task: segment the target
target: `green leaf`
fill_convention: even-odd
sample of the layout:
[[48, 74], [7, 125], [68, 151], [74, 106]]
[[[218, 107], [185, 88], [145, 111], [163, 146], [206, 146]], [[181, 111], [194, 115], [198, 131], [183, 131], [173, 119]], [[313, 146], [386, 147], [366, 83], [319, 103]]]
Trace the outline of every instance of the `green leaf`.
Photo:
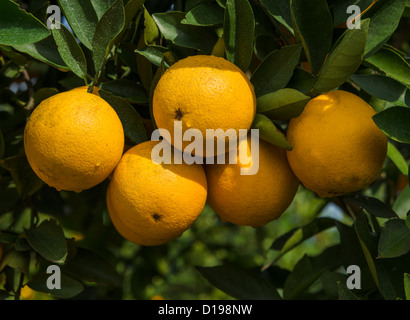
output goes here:
[[95, 10], [91, 1], [75, 0], [58, 0], [59, 5], [71, 28], [82, 44], [89, 49], [92, 50], [93, 48], [92, 44], [98, 21], [98, 16]]
[[54, 95], [59, 93], [59, 91], [55, 88], [51, 88], [43, 87], [45, 88], [41, 88], [34, 93], [33, 97], [35, 106], [36, 106], [42, 102], [44, 100]]
[[334, 2], [333, 13], [334, 22], [334, 26], [345, 25], [348, 19], [352, 19], [351, 15], [353, 14], [351, 13], [347, 13], [347, 8], [351, 5], [358, 5], [361, 10], [361, 12], [363, 12], [370, 6], [374, 4], [374, 0], [341, 0], [343, 1], [338, 1]]
[[183, 24], [187, 24], [201, 26], [215, 26], [222, 25], [224, 21], [224, 11], [219, 5], [212, 3], [201, 3], [193, 8], [187, 13], [185, 18], [180, 22]]
[[149, 92], [149, 90], [153, 76], [153, 70], [151, 62], [145, 57], [143, 55], [137, 54], [135, 58], [135, 51], [145, 45], [144, 37], [142, 35], [139, 41], [137, 48], [133, 50], [132, 57], [134, 61], [135, 59], [136, 65], [136, 71], [138, 74], [140, 78], [140, 80], [146, 92]]
[[28, 230], [25, 230], [25, 234], [28, 241], [32, 248], [44, 258], [49, 261], [60, 263], [65, 261], [67, 254], [67, 245], [63, 229], [53, 218], [49, 220], [45, 220], [38, 225], [38, 226]]
[[408, 176], [408, 168], [409, 170], [407, 163], [405, 159], [398, 149], [396, 148], [394, 144], [389, 141], [387, 151], [387, 155], [392, 161], [400, 171], [400, 172], [406, 176]]
[[115, 1], [116, 0], [90, 0], [91, 4], [93, 7], [98, 19], [102, 19], [101, 18], [104, 14]]
[[373, 116], [373, 119], [377, 126], [387, 135], [392, 139], [399, 142], [410, 144], [410, 128], [408, 124], [410, 123], [410, 109], [405, 107], [391, 107], [381, 112], [380, 112]]
[[366, 210], [369, 213], [377, 217], [384, 218], [397, 218], [397, 214], [390, 207], [390, 206], [378, 199], [373, 197], [365, 196], [358, 194], [343, 197], [348, 201], [351, 202]]
[[9, 171], [16, 185], [17, 190], [20, 195], [24, 197], [33, 195], [36, 192], [43, 186], [43, 182], [39, 179], [30, 166], [24, 152], [21, 150], [17, 155], [0, 160], [0, 166]]
[[370, 56], [384, 45], [390, 38], [396, 29], [400, 21], [400, 19], [404, 10], [406, 0], [387, 0], [385, 1], [380, 1], [380, 8], [371, 18], [369, 29], [369, 35], [367, 41], [365, 52], [365, 59]]
[[292, 148], [290, 144], [287, 141], [283, 133], [279, 131], [273, 122], [269, 118], [264, 115], [260, 114], [256, 114], [252, 125], [252, 129], [259, 129], [259, 138], [273, 145], [278, 146], [287, 150], [291, 150]]
[[403, 219], [391, 219], [386, 221], [382, 229], [378, 249], [381, 258], [392, 258], [400, 256], [405, 254], [410, 251], [410, 230]]
[[236, 65], [245, 72], [248, 68], [252, 58], [255, 27], [255, 20], [251, 5], [249, 4], [248, 0], [228, 0], [226, 3], [224, 23], [224, 38], [227, 60], [228, 60]]
[[123, 99], [107, 92], [100, 90], [99, 92], [100, 96], [110, 104], [117, 113], [122, 123], [124, 130], [125, 136], [131, 140], [135, 145], [148, 140], [148, 137], [142, 119], [137, 111], [127, 102]]
[[61, 69], [68, 70], [68, 68], [59, 53], [54, 39], [52, 35], [38, 42], [29, 44], [15, 45], [14, 48], [19, 51], [26, 53], [32, 57], [46, 63], [50, 65]]
[[18, 269], [19, 270], [26, 275], [28, 275], [29, 271], [30, 255], [28, 252], [24, 252], [12, 250], [5, 253], [0, 262], [0, 272], [5, 268], [3, 267], [8, 266], [14, 269]]
[[290, 8], [290, 1], [288, 0], [261, 0], [261, 4], [265, 7], [271, 16], [281, 24], [287, 28], [290, 32], [294, 33]]
[[397, 214], [400, 218], [405, 219], [410, 209], [410, 188], [408, 184], [401, 192], [399, 196], [395, 201], [393, 205], [393, 209]]
[[135, 52], [143, 56], [148, 59], [151, 63], [157, 67], [159, 67], [163, 58], [163, 54], [170, 51], [168, 48], [160, 46], [151, 46], [151, 45], [136, 50]]
[[378, 51], [374, 54], [367, 58], [366, 57], [366, 62], [377, 68], [379, 70], [383, 72], [388, 76], [403, 83], [403, 84], [410, 85], [410, 66], [406, 59], [394, 49], [389, 47], [385, 46]]
[[337, 282], [338, 294], [338, 299], [341, 300], [360, 300], [355, 294], [339, 281]]
[[369, 20], [364, 20], [361, 25], [361, 29], [349, 29], [341, 36], [329, 55], [319, 75], [319, 77], [314, 87], [311, 91], [317, 93], [327, 92], [340, 86], [360, 67], [366, 43]]
[[380, 99], [392, 102], [397, 101], [403, 94], [406, 88], [403, 84], [389, 77], [383, 75], [377, 74], [353, 74], [350, 78], [359, 86], [368, 93], [373, 96]]
[[293, 300], [298, 298], [315, 282], [326, 269], [327, 268], [321, 268], [317, 270], [314, 268], [308, 256], [304, 255], [302, 259], [299, 260], [286, 280], [284, 286], [283, 290], [283, 295], [285, 300]]
[[266, 94], [257, 98], [257, 113], [263, 113], [271, 119], [280, 120], [288, 120], [292, 118], [297, 117], [304, 109], [304, 108], [310, 99], [311, 98], [296, 90], [291, 88], [284, 88], [277, 91]]
[[208, 54], [212, 49], [218, 38], [216, 34], [213, 30], [208, 28], [183, 24], [181, 22], [185, 17], [185, 13], [176, 11], [169, 12], [152, 14], [152, 16], [156, 23], [164, 38], [181, 47], [196, 49]]
[[92, 251], [79, 247], [75, 256], [70, 259], [66, 264], [61, 267], [62, 272], [74, 278], [78, 278], [99, 284], [111, 285], [118, 286], [122, 286], [122, 279], [113, 266], [102, 256]]
[[100, 86], [102, 90], [108, 91], [120, 97], [124, 98], [127, 102], [132, 103], [142, 103], [140, 104], [148, 103], [148, 99], [146, 91], [139, 85], [135, 82], [123, 79], [118, 79], [120, 80], [115, 80], [104, 82]]
[[257, 300], [261, 299], [266, 300], [279, 300], [281, 299], [275, 288], [271, 283], [262, 278], [259, 274], [240, 269], [236, 267], [228, 265], [221, 265], [223, 266], [209, 267], [196, 267], [199, 272], [214, 286], [233, 297], [237, 299], [250, 300]]
[[0, 44], [15, 46], [16, 45], [23, 45], [37, 42], [44, 39], [50, 35], [50, 32], [45, 25], [32, 15], [21, 9], [19, 7], [17, 3], [7, 0], [3, 0], [0, 4]]
[[158, 37], [159, 39], [160, 34], [159, 30], [155, 22], [155, 21], [146, 9], [144, 7], [144, 39], [146, 44], [153, 44]]
[[409, 273], [405, 273], [404, 276], [404, 286], [405, 290], [406, 300], [410, 300], [410, 275]]
[[114, 41], [121, 32], [125, 26], [125, 13], [123, 4], [122, 0], [116, 0], [114, 4], [109, 8], [98, 22], [95, 33], [95, 35], [92, 41], [93, 60], [96, 72], [100, 71], [104, 64], [104, 63], [114, 44]]
[[50, 294], [57, 298], [66, 299], [73, 298], [84, 290], [83, 285], [79, 282], [61, 273], [61, 289], [49, 289], [47, 286], [47, 279], [53, 275], [45, 273], [39, 273], [34, 275], [31, 279], [27, 284], [33, 290], [41, 292]]
[[85, 79], [87, 72], [87, 64], [85, 56], [81, 48], [72, 33], [63, 25], [59, 24], [60, 29], [56, 28], [52, 30], [52, 34], [56, 43], [61, 57], [70, 70], [79, 77]]
[[313, 74], [317, 74], [320, 70], [332, 45], [333, 25], [332, 19], [326, 0], [312, 0], [308, 1], [302, 0], [291, 0], [291, 10], [293, 25], [295, 32], [296, 39], [302, 43], [308, 60], [311, 66]]
[[291, 78], [294, 70], [299, 61], [299, 59], [301, 52], [302, 46], [298, 45], [286, 46], [279, 50], [275, 50], [266, 57], [251, 76], [251, 81], [255, 88], [255, 93], [257, 98], [261, 96], [278, 90], [284, 88]]

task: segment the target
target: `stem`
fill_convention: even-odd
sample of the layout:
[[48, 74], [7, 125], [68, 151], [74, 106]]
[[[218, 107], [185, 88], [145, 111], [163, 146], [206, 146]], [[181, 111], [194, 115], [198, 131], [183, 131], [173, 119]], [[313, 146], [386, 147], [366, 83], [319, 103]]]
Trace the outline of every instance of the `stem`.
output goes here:
[[27, 86], [27, 88], [29, 95], [29, 99], [25, 107], [25, 109], [30, 111], [31, 110], [34, 108], [34, 94], [35, 92], [33, 86], [32, 88], [31, 78], [29, 74], [25, 68], [22, 72], [24, 80]]
[[20, 277], [18, 286], [14, 296], [14, 300], [20, 300], [21, 290], [21, 289], [23, 285], [24, 280], [24, 276], [23, 272], [20, 271]]

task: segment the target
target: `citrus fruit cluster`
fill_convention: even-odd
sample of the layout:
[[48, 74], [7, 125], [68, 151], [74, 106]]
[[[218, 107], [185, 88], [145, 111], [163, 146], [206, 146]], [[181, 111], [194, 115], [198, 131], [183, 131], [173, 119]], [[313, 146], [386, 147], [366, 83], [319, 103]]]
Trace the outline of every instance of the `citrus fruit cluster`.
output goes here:
[[[47, 98], [31, 114], [25, 130], [24, 141], [27, 158], [34, 171], [47, 184], [60, 190], [82, 191], [110, 178], [106, 196], [107, 207], [113, 224], [124, 238], [141, 245], [151, 246], [164, 244], [182, 235], [198, 218], [207, 201], [223, 221], [245, 226], [260, 227], [281, 216], [293, 201], [300, 183], [323, 197], [332, 197], [360, 190], [370, 184], [378, 175], [386, 155], [387, 138], [372, 121], [373, 109], [364, 101], [351, 93], [340, 91], [329, 92], [310, 100], [302, 114], [290, 121], [286, 136], [293, 149], [289, 151], [259, 140], [259, 169], [255, 175], [241, 174], [248, 169], [253, 160], [245, 164], [239, 154], [234, 162], [208, 164], [158, 163], [152, 160], [152, 151], [159, 141], [146, 141], [124, 151], [124, 131], [120, 120], [109, 104], [99, 97], [98, 90], [88, 94], [85, 86]], [[238, 132], [242, 129], [250, 130], [256, 111], [256, 100], [253, 86], [247, 77], [238, 67], [221, 57], [198, 55], [183, 59], [174, 64], [163, 74], [156, 87], [153, 97], [153, 114], [156, 125], [170, 132], [169, 144], [175, 147], [174, 127], [176, 122], [182, 123], [182, 133], [192, 128], [200, 132], [206, 146], [207, 129]], [[249, 157], [253, 154], [251, 136], [241, 141]], [[195, 150], [195, 156], [210, 157], [209, 150]]]

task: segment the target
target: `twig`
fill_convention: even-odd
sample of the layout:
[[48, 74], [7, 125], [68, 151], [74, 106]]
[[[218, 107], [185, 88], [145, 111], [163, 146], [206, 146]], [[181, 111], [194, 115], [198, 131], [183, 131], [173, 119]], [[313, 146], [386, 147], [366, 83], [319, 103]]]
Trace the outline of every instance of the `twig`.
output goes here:
[[24, 70], [22, 72], [25, 83], [26, 83], [29, 96], [29, 99], [25, 107], [25, 109], [30, 111], [31, 110], [34, 108], [34, 94], [35, 92], [31, 82], [31, 78], [29, 74], [26, 69], [22, 69]]

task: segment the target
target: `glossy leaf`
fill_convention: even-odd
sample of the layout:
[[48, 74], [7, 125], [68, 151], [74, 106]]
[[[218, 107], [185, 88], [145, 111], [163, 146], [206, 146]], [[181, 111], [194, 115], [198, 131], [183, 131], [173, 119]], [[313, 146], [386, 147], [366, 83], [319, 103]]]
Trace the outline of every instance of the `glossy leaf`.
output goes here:
[[381, 258], [392, 258], [400, 256], [410, 251], [410, 228], [406, 224], [404, 220], [400, 219], [391, 219], [386, 221], [382, 229], [378, 248], [379, 254]]
[[160, 46], [155, 46], [151, 45], [136, 50], [136, 54], [137, 53], [143, 56], [149, 60], [152, 64], [158, 67], [161, 65], [161, 62], [163, 58], [163, 54], [170, 51], [168, 48]]
[[362, 29], [348, 29], [341, 37], [332, 50], [323, 67], [319, 75], [319, 77], [314, 87], [311, 91], [315, 93], [320, 93], [329, 91], [338, 87], [344, 83], [352, 74], [356, 72], [360, 65], [361, 65], [367, 38], [367, 32], [369, 24], [369, 20], [362, 21]]
[[331, 15], [326, 0], [312, 0], [308, 1], [302, 0], [291, 0], [291, 11], [294, 31], [295, 30], [295, 38], [302, 43], [313, 74], [317, 74], [320, 70], [332, 45], [333, 25]]
[[188, 48], [197, 49], [205, 53], [210, 53], [217, 39], [217, 35], [212, 30], [197, 26], [182, 24], [181, 21], [185, 18], [185, 14], [182, 12], [173, 11], [171, 12], [153, 14], [152, 16], [156, 23], [164, 38], [179, 46]]
[[383, 72], [388, 76], [403, 83], [403, 84], [410, 85], [410, 65], [405, 58], [392, 48], [384, 47], [378, 51], [374, 54], [367, 58], [366, 57], [366, 61], [379, 70]]
[[139, 144], [140, 143], [148, 140], [147, 134], [143, 123], [142, 119], [136, 110], [127, 102], [123, 99], [119, 97], [109, 93], [102, 90], [99, 92], [100, 96], [110, 104], [117, 113], [122, 123], [124, 130], [125, 135], [135, 144]]
[[410, 188], [408, 184], [400, 193], [398, 197], [395, 201], [393, 205], [393, 209], [397, 214], [400, 218], [405, 219], [407, 215], [410, 210]]
[[236, 267], [227, 265], [221, 265], [223, 266], [209, 267], [197, 267], [197, 269], [211, 284], [235, 298], [237, 299], [254, 300], [262, 299], [265, 300], [279, 300], [281, 299], [275, 288], [267, 281], [258, 275]]
[[52, 34], [57, 45], [58, 51], [61, 57], [65, 63], [70, 69], [74, 73], [81, 78], [85, 78], [87, 73], [87, 64], [85, 56], [81, 48], [73, 35], [65, 26], [60, 24], [58, 28], [52, 29]]
[[18, 4], [12, 1], [6, 0], [2, 0], [0, 4], [0, 31], [0, 44], [15, 46], [18, 45], [25, 45], [37, 42], [44, 39], [50, 35], [50, 32], [47, 27], [31, 14], [19, 8]]
[[130, 103], [147, 103], [148, 99], [146, 91], [138, 84], [132, 81], [124, 79], [117, 80], [107, 81], [101, 84], [101, 89], [108, 91], [118, 96], [123, 98]]
[[180, 22], [183, 24], [187, 24], [201, 26], [215, 26], [222, 25], [224, 21], [224, 11], [219, 5], [211, 3], [200, 3], [200, 4], [191, 9], [186, 15], [185, 19]]
[[250, 63], [253, 52], [254, 33], [255, 27], [255, 20], [251, 5], [249, 4], [248, 0], [228, 0], [225, 8], [224, 31], [224, 37], [227, 59], [244, 71], [246, 71]]
[[63, 229], [53, 218], [49, 220], [45, 220], [36, 227], [25, 231], [25, 234], [29, 243], [32, 248], [44, 258], [49, 261], [54, 262], [64, 262], [68, 252], [67, 249], [67, 245]]
[[290, 5], [290, 1], [288, 0], [261, 0], [261, 3], [267, 10], [272, 16], [277, 21], [284, 26], [291, 32], [293, 33], [292, 19], [291, 14]]
[[276, 91], [285, 87], [293, 75], [293, 71], [298, 63], [302, 48], [299, 44], [292, 46], [286, 46], [279, 50], [274, 51], [266, 57], [251, 76], [251, 81], [255, 88], [255, 93], [257, 98], [265, 94]]
[[101, 18], [104, 14], [112, 5], [115, 1], [116, 0], [90, 0], [98, 19], [102, 19]]
[[290, 144], [287, 141], [283, 133], [281, 133], [270, 119], [264, 115], [260, 114], [256, 114], [255, 118], [252, 125], [252, 129], [259, 129], [259, 138], [263, 140], [276, 146], [278, 146], [287, 150], [291, 150], [292, 148]]
[[99, 21], [96, 28], [95, 35], [92, 41], [93, 60], [95, 68], [97, 72], [103, 67], [104, 63], [114, 44], [113, 42], [116, 38], [121, 32], [125, 26], [125, 13], [123, 4], [121, 0], [117, 0], [105, 13]]
[[368, 57], [379, 49], [388, 41], [390, 37], [396, 29], [398, 25], [403, 12], [405, 6], [406, 0], [387, 0], [385, 1], [380, 1], [380, 7], [377, 11], [371, 18], [369, 29], [369, 35], [367, 41], [365, 52], [365, 58]]
[[47, 283], [48, 278], [53, 274], [43, 273], [39, 273], [34, 275], [27, 284], [30, 288], [36, 291], [50, 294], [57, 298], [67, 299], [72, 298], [76, 296], [82, 292], [84, 288], [82, 284], [78, 281], [71, 278], [61, 273], [60, 286], [62, 286], [58, 289], [52, 289], [48, 288]]
[[410, 123], [410, 109], [405, 107], [391, 107], [373, 116], [373, 119], [377, 126], [387, 135], [392, 139], [399, 142], [410, 144], [410, 128], [408, 124]]
[[158, 37], [159, 39], [160, 34], [159, 30], [154, 20], [147, 10], [144, 7], [144, 35], [145, 43], [148, 44], [153, 44]]
[[383, 75], [377, 74], [353, 74], [350, 78], [359, 86], [364, 90], [370, 94], [382, 100], [393, 102], [399, 100], [403, 94], [406, 88], [403, 84], [389, 77]]
[[[98, 21], [98, 16], [96, 11], [91, 1], [75, 0], [58, 0], [59, 6], [62, 10], [71, 28], [82, 44], [89, 49], [92, 50], [93, 48], [92, 44]], [[97, 10], [101, 15], [101, 11], [97, 9]]]
[[345, 197], [346, 200], [351, 202], [366, 210], [369, 213], [377, 217], [384, 218], [396, 218], [397, 216], [395, 212], [391, 209], [389, 205], [386, 204], [377, 198], [355, 194], [356, 195], [346, 196]]
[[303, 110], [310, 98], [302, 93], [294, 89], [288, 88], [284, 88], [274, 92], [261, 96], [257, 99], [257, 112], [262, 113], [269, 117], [271, 119], [283, 120], [287, 120], [295, 117], [299, 115]]

